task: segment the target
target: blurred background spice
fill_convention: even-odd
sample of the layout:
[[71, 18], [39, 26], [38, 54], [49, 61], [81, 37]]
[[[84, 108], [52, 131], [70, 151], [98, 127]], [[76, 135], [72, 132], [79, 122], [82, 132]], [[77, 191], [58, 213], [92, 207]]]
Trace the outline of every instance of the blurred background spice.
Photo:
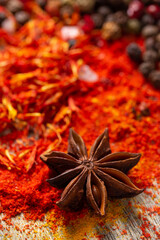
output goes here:
[[[159, 71], [160, 49], [159, 37], [158, 37], [160, 30], [160, 0], [85, 0], [33, 0], [29, 1], [13, 0], [1, 0], [0, 3], [1, 6], [0, 11], [0, 27], [9, 34], [13, 34], [18, 29], [31, 19], [35, 17], [38, 12], [37, 7], [41, 8], [41, 13], [45, 13], [45, 12], [53, 17], [58, 17], [56, 21], [63, 21], [64, 24], [69, 25], [74, 25], [76, 22], [85, 33], [89, 32], [95, 29], [102, 29], [102, 37], [108, 41], [113, 41], [121, 38], [122, 35], [141, 35], [144, 39], [144, 48], [140, 49], [142, 51], [141, 62], [139, 56], [137, 55], [138, 59], [131, 54], [132, 45], [127, 47], [127, 52], [132, 61], [140, 64], [139, 69], [146, 79], [148, 79], [154, 87], [154, 81], [150, 81], [149, 75], [150, 71], [144, 73], [144, 66], [148, 65], [144, 64], [146, 61], [152, 63], [152, 71]], [[156, 82], [156, 87], [157, 89], [157, 83], [160, 89], [160, 83]], [[154, 73], [150, 75], [154, 76]]]

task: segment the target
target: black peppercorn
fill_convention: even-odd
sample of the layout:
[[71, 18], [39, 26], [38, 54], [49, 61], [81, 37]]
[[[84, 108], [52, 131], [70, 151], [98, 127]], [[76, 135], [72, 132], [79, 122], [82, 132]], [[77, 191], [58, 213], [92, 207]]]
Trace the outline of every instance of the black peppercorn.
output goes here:
[[6, 7], [7, 7], [8, 10], [14, 14], [17, 12], [22, 10], [23, 8], [23, 3], [21, 1], [17, 0], [11, 0], [13, 1], [9, 1]]
[[147, 14], [144, 14], [141, 19], [142, 25], [150, 25], [154, 24], [154, 19], [151, 15]]
[[126, 31], [131, 34], [139, 34], [141, 29], [141, 24], [139, 20], [135, 19], [129, 19], [127, 22]]
[[6, 32], [11, 33], [11, 34], [15, 32], [16, 28], [14, 21], [10, 18], [6, 18], [1, 24], [1, 26]]
[[126, 12], [121, 11], [117, 11], [114, 15], [116, 23], [122, 26], [125, 24], [126, 24], [128, 18], [126, 14], [124, 13]]
[[107, 15], [106, 19], [105, 17], [105, 22], [116, 22], [115, 16], [112, 12], [111, 14]]
[[104, 39], [109, 40], [115, 40], [121, 37], [121, 29], [119, 25], [114, 22], [107, 22], [103, 24], [102, 31], [102, 35]]
[[131, 59], [132, 60], [135, 62], [139, 63], [141, 60], [141, 53], [142, 55], [140, 47], [135, 43], [132, 43], [128, 45], [126, 50], [128, 55]]
[[156, 51], [152, 50], [146, 50], [148, 51], [144, 52], [143, 57], [144, 62], [156, 62], [158, 58], [158, 55]]
[[139, 65], [139, 70], [143, 75], [143, 76], [147, 78], [149, 76], [150, 72], [154, 70], [155, 69], [155, 65], [153, 63], [149, 62], [144, 62]]
[[47, 3], [47, 0], [36, 0], [36, 3], [43, 9], [44, 9]]
[[28, 20], [29, 22], [30, 17], [29, 13], [28, 13], [24, 11], [20, 11], [16, 13], [15, 16], [16, 19], [19, 24], [24, 25]]
[[112, 12], [110, 8], [106, 6], [100, 6], [97, 11], [97, 12], [103, 16], [104, 17], [106, 17], [108, 15]]
[[149, 37], [155, 36], [159, 31], [159, 28], [157, 26], [153, 25], [149, 25], [145, 26], [142, 30], [142, 36], [146, 38]]
[[147, 50], [152, 49], [156, 48], [155, 47], [155, 39], [152, 37], [150, 37], [146, 39], [145, 42], [145, 47]]
[[91, 15], [91, 17], [93, 21], [96, 28], [101, 28], [103, 23], [103, 16], [99, 13], [95, 13]]
[[151, 83], [155, 88], [160, 89], [160, 70], [155, 70], [151, 72], [149, 76], [149, 79]]

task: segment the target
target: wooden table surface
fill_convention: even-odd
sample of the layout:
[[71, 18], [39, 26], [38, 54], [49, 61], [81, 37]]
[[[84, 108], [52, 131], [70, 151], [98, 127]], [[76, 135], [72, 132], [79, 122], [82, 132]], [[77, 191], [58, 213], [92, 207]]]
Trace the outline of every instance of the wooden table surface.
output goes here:
[[[82, 224], [77, 233], [76, 227], [73, 223], [71, 230], [71, 226], [65, 227], [65, 232], [62, 226], [57, 229], [55, 234], [46, 223], [46, 221], [29, 221], [25, 220], [23, 214], [12, 219], [13, 226], [7, 225], [5, 221], [1, 221], [2, 227], [3, 225], [3, 230], [0, 230], [0, 240], [12, 239], [15, 240], [29, 240], [34, 239], [38, 240], [59, 239], [71, 239], [75, 240], [88, 239], [104, 239], [109, 240], [124, 239], [129, 240], [152, 239], [159, 239], [160, 229], [160, 217], [156, 211], [160, 206], [160, 198], [159, 191], [155, 185], [152, 189], [147, 189], [147, 193], [144, 192], [138, 196], [130, 199], [124, 199], [114, 200], [110, 203], [108, 207], [115, 203], [120, 205], [121, 211], [121, 215], [114, 222], [109, 219], [107, 222], [107, 215], [106, 215], [104, 223], [105, 223], [101, 228], [97, 225], [93, 226], [93, 228], [85, 232], [83, 239], [83, 229]], [[84, 226], [88, 223], [83, 219], [82, 219]], [[117, 217], [116, 208], [115, 210], [115, 214]], [[3, 217], [1, 214], [1, 219]], [[128, 204], [130, 201], [130, 205]], [[114, 217], [114, 211], [113, 214]]]

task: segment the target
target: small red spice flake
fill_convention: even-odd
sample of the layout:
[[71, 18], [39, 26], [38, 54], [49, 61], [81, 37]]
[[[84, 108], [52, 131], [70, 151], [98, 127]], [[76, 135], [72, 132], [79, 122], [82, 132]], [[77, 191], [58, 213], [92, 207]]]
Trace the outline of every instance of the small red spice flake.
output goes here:
[[0, 224], [0, 230], [3, 230], [3, 226], [4, 225]]
[[121, 233], [121, 235], [123, 235], [127, 234], [127, 232], [124, 228]]

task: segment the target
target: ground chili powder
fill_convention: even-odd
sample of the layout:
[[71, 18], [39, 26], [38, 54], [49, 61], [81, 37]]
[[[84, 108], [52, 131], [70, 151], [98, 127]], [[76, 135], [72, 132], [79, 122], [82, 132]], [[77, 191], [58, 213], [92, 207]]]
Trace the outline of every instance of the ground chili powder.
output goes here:
[[[54, 204], [60, 198], [61, 191], [51, 187], [45, 180], [51, 175], [47, 166], [40, 161], [39, 155], [48, 149], [66, 151], [67, 147], [68, 129], [72, 126], [83, 138], [88, 148], [92, 145], [95, 138], [108, 126], [112, 151], [142, 152], [142, 158], [138, 165], [128, 174], [137, 187], [155, 187], [155, 182], [159, 186], [160, 166], [159, 162], [160, 148], [160, 93], [151, 87], [143, 78], [125, 54], [126, 45], [134, 38], [125, 38], [113, 43], [108, 43], [103, 40], [99, 31], [94, 31], [90, 34], [84, 34], [79, 36], [74, 47], [69, 48], [69, 42], [62, 40], [60, 32], [63, 25], [45, 15], [42, 19], [36, 19], [29, 22], [15, 34], [13, 38], [8, 38], [4, 47], [0, 54], [1, 63], [0, 76], [0, 175], [0, 212], [5, 214], [4, 220], [23, 212], [27, 219], [43, 219], [45, 213], [51, 209], [55, 210], [48, 215], [48, 223], [54, 230], [58, 220], [57, 216], [63, 215], [62, 225], [67, 224], [81, 217], [87, 219], [88, 210], [85, 208], [76, 214], [63, 212]], [[99, 78], [95, 84], [79, 80], [79, 69], [85, 65], [89, 66]], [[138, 42], [143, 50], [143, 39], [133, 39]], [[141, 226], [144, 236], [147, 223]], [[99, 225], [103, 225], [103, 221], [97, 220]], [[116, 201], [110, 204], [116, 206]], [[154, 211], [159, 213], [159, 207]], [[116, 209], [120, 216], [120, 210]], [[126, 234], [124, 229], [122, 235]], [[148, 209], [143, 211], [153, 211]], [[146, 110], [148, 114], [144, 114]]]

